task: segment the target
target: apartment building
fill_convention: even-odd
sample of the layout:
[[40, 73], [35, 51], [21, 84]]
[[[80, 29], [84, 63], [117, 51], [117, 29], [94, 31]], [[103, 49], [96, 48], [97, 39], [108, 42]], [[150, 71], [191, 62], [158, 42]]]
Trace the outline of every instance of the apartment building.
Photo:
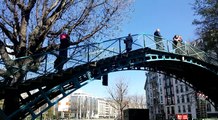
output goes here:
[[146, 73], [146, 79], [147, 77], [145, 85], [146, 97], [147, 107], [149, 110], [149, 116], [151, 120], [153, 120], [165, 118], [164, 116], [165, 116], [164, 104], [165, 102], [164, 96], [165, 96], [164, 90], [164, 86], [163, 81], [161, 78], [163, 78], [162, 75], [154, 72], [150, 72]]
[[[117, 115], [117, 111], [111, 106], [112, 102], [102, 98], [98, 98], [88, 94], [79, 89], [70, 95], [69, 94], [68, 101], [64, 101], [69, 104], [68, 110], [62, 110], [65, 107], [61, 106], [60, 106], [61, 101], [59, 102], [59, 106], [56, 106], [56, 114], [58, 109], [59, 109], [59, 113], [62, 118], [72, 118], [83, 119], [102, 118], [113, 118]], [[66, 105], [62, 103], [62, 105]], [[60, 109], [61, 107], [62, 109]]]
[[146, 74], [147, 78], [145, 84], [145, 88], [146, 94], [147, 104], [149, 111], [150, 120], [157, 120], [174, 119], [179, 115], [185, 115], [190, 119], [204, 118], [213, 117], [218, 117], [217, 111], [215, 109], [206, 99], [208, 97], [202, 94], [203, 93], [198, 93], [191, 88], [189, 84], [171, 77], [158, 73], [153, 72], [149, 72], [147, 73]]

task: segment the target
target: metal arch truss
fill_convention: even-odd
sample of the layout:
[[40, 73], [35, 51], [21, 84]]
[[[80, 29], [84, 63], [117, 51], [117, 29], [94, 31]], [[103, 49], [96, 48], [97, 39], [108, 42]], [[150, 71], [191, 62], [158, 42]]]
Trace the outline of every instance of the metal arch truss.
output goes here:
[[[215, 88], [212, 83], [207, 85], [210, 87], [208, 91], [203, 87], [204, 83], [202, 81], [206, 79], [203, 75], [204, 71], [210, 80], [218, 79], [218, 70], [217, 66], [207, 63], [205, 58], [207, 55], [202, 55], [203, 52], [189, 45], [183, 47], [189, 47], [187, 55], [187, 51], [183, 51], [179, 54], [175, 53], [170, 47], [171, 45], [171, 41], [164, 41], [164, 45], [165, 49], [155, 49], [155, 43], [152, 36], [148, 35], [134, 35], [134, 39], [133, 50], [128, 53], [125, 52], [125, 48], [121, 45], [121, 41], [126, 38], [125, 37], [104, 41], [100, 43], [95, 43], [75, 48], [69, 48], [75, 50], [75, 51], [71, 53], [72, 56], [68, 59], [67, 68], [60, 73], [55, 73], [52, 68], [47, 64], [43, 72], [38, 71], [36, 77], [27, 79], [24, 83], [21, 83], [16, 87], [19, 88], [20, 98], [20, 109], [11, 114], [11, 115], [6, 118], [9, 119], [16, 115], [17, 117], [17, 114], [20, 118], [24, 118], [29, 115], [34, 119], [54, 105], [59, 101], [71, 93], [83, 86], [96, 79], [100, 79], [100, 77], [111, 72], [125, 70], [146, 70], [151, 71], [162, 72], [169, 75], [174, 75], [178, 78], [185, 79], [194, 86], [196, 90], [199, 90], [207, 94], [211, 100], [218, 102], [218, 97], [208, 95], [212, 95], [211, 90], [214, 94], [214, 90], [218, 91], [218, 88]], [[38, 112], [37, 109], [46, 104], [48, 105], [44, 109]], [[199, 84], [195, 81], [191, 81], [192, 78], [202, 80], [197, 82], [201, 83]], [[97, 52], [91, 51], [90, 47], [91, 48], [98, 51]], [[195, 75], [188, 75], [188, 71], [194, 74]], [[50, 60], [44, 63], [49, 64]], [[88, 54], [80, 54], [84, 52]], [[199, 72], [201, 74], [198, 76]], [[59, 96], [59, 98], [55, 97]], [[137, 41], [142, 40], [139, 42]]]
[[[177, 77], [184, 80], [187, 76], [180, 75], [179, 72], [181, 72], [180, 67], [181, 69], [183, 65], [195, 67], [210, 70], [210, 71], [216, 71], [217, 69], [216, 67], [212, 67], [192, 57], [177, 55], [162, 52], [153, 50], [148, 48], [144, 48], [146, 49], [141, 49], [119, 55], [106, 58], [93, 62], [78, 66], [74, 68], [70, 68], [66, 70], [59, 74], [51, 74], [46, 76], [48, 77], [43, 77], [37, 80], [29, 80], [30, 83], [26, 83], [19, 87], [21, 88], [27, 84], [31, 86], [35, 85], [36, 87], [36, 82], [41, 81], [48, 81], [46, 82], [42, 82], [38, 85], [41, 87], [34, 88], [39, 90], [33, 94], [27, 93], [29, 96], [21, 100], [21, 104], [23, 104], [18, 111], [13, 114], [9, 116], [9, 118], [14, 115], [20, 113], [25, 116], [30, 114], [33, 120], [34, 119], [54, 105], [59, 101], [68, 95], [81, 87], [85, 85], [89, 82], [96, 79], [100, 79], [100, 77], [111, 72], [119, 71], [124, 70], [140, 70], [161, 71], [165, 74], [173, 74]], [[33, 113], [36, 109], [43, 105], [43, 104], [47, 104], [44, 110], [43, 110], [38, 113]], [[165, 62], [164, 64], [169, 67], [169, 69], [165, 69], [158, 63], [161, 61]], [[60, 94], [62, 95], [60, 98], [51, 100]], [[177, 67], [170, 62], [175, 62]], [[168, 63], [165, 61], [171, 61]], [[173, 68], [174, 72], [171, 72]], [[67, 77], [71, 76], [70, 79]], [[24, 92], [26, 91], [23, 87]], [[194, 82], [188, 81], [192, 83]], [[214, 72], [211, 73], [215, 74]], [[58, 79], [63, 78], [60, 80]], [[58, 81], [55, 83], [53, 82]]]
[[[18, 115], [20, 118], [21, 119], [25, 118], [27, 115], [31, 115], [33, 120], [49, 109], [51, 107], [56, 104], [61, 100], [75, 91], [85, 85], [94, 80], [95, 79], [91, 77], [91, 72], [87, 71], [86, 73], [74, 76], [71, 79], [67, 80], [62, 80], [64, 81], [55, 86], [51, 86], [47, 85], [50, 87], [42, 86], [44, 87], [38, 87], [34, 90], [25, 92], [27, 94], [24, 97], [20, 96], [20, 100], [21, 104], [20, 109], [16, 111], [12, 114], [6, 118], [6, 120], [10, 120], [13, 116]], [[60, 74], [56, 76], [50, 76], [53, 80], [58, 79], [60, 78], [58, 77], [63, 76]], [[36, 110], [41, 106], [47, 104], [43, 109], [37, 112]]]

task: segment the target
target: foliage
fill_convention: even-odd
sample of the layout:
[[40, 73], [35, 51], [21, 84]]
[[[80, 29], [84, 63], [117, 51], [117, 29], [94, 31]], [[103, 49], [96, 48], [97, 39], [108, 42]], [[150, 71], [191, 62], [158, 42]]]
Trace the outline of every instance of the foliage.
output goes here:
[[198, 26], [197, 33], [198, 31], [199, 36], [203, 39], [205, 46], [205, 50], [211, 50], [217, 53], [218, 55], [218, 1], [216, 0], [195, 0], [195, 3], [193, 4], [193, 8], [195, 12], [196, 15], [200, 16], [200, 18], [193, 21], [193, 24]]
[[2, 0], [0, 3], [0, 49], [1, 53], [0, 54], [3, 65], [0, 68], [0, 76], [6, 80], [11, 81], [9, 84], [14, 85], [19, 82], [23, 81], [27, 73], [31, 71], [35, 72], [39, 69], [40, 63], [42, 63], [44, 59], [43, 53], [51, 51], [58, 48], [58, 44], [47, 44], [48, 42], [59, 38], [57, 37], [63, 32], [69, 33], [74, 44], [78, 44], [87, 41], [96, 40], [96, 38], [103, 37], [115, 33], [120, 24], [124, 19], [123, 19], [128, 13], [130, 9], [131, 0]]

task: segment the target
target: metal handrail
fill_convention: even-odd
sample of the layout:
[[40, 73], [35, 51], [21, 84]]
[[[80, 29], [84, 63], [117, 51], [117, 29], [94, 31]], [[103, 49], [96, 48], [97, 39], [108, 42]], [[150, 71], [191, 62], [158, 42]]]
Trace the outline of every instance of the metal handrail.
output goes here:
[[[111, 39], [100, 42], [93, 43], [73, 46], [68, 48], [68, 51], [69, 55], [66, 61], [64, 68], [65, 69], [73, 67], [102, 59], [104, 58], [122, 54], [126, 52], [125, 49], [125, 45], [123, 41], [124, 41], [127, 36], [126, 36], [118, 38], [112, 39]], [[173, 44], [172, 40], [167, 40], [169, 39], [162, 38], [162, 41], [156, 42], [153, 35], [145, 34], [135, 34], [131, 36], [133, 37], [133, 39], [132, 50], [136, 50], [141, 48], [145, 48], [147, 47], [155, 50], [172, 53], [180, 55], [189, 56], [195, 57], [196, 58], [205, 62], [209, 62], [209, 60], [208, 60], [210, 56], [205, 52], [187, 43], [183, 43], [182, 46], [180, 46], [175, 49], [172, 48]], [[43, 75], [55, 72], [55, 70], [53, 66], [55, 58], [57, 58], [52, 54], [57, 52], [59, 51], [55, 50], [54, 51], [38, 54], [36, 55], [40, 55], [47, 58], [40, 64], [40, 66], [39, 70], [34, 72], [26, 70], [27, 72], [27, 79], [34, 78], [36, 78]], [[18, 60], [27, 59], [34, 56], [25, 56], [23, 57], [14, 59], [14, 60]], [[213, 60], [213, 65], [218, 65], [218, 61], [214, 57]], [[1, 60], [0, 67], [4, 69], [4, 64]], [[160, 43], [161, 47], [157, 49], [157, 47]], [[21, 68], [17, 68], [18, 70], [13, 72], [17, 72], [19, 69], [23, 69]]]

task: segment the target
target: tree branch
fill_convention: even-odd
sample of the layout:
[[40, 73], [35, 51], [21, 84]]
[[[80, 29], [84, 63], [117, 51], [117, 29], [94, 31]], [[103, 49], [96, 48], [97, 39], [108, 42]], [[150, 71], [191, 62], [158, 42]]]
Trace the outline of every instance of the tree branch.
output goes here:
[[27, 8], [26, 6], [26, 11], [30, 12], [34, 6], [36, 2], [36, 0], [31, 0], [28, 4]]
[[8, 54], [5, 47], [4, 43], [1, 41], [0, 42], [0, 54], [1, 58], [5, 64], [5, 65], [7, 69], [13, 66], [14, 63], [13, 60], [12, 61]]
[[4, 16], [4, 12], [3, 15], [0, 16], [1, 19], [9, 26], [13, 28], [13, 26], [12, 21], [10, 21], [6, 18]]
[[13, 43], [13, 44], [17, 44], [19, 42], [15, 39], [17, 38], [7, 29], [3, 23], [0, 23], [0, 27], [1, 29], [6, 35]]
[[9, 9], [11, 13], [14, 13], [15, 10], [13, 6], [7, 2], [10, 1], [8, 2], [12, 3], [10, 0], [4, 0], [8, 9]]
[[51, 6], [48, 10], [45, 4], [43, 6], [43, 17], [42, 18], [46, 19], [48, 14], [53, 10], [54, 10], [54, 9], [58, 4], [59, 0], [56, 0]]
[[26, 38], [28, 22], [29, 22], [30, 13], [36, 2], [36, 0], [31, 0], [28, 4], [28, 6], [23, 9], [20, 10], [22, 10], [21, 15], [22, 16], [21, 20], [21, 24], [20, 28], [21, 28], [19, 32], [20, 36], [20, 41], [19, 41], [20, 43], [19, 48], [26, 48]]
[[91, 11], [94, 1], [93, 0], [89, 3], [88, 7], [86, 7], [83, 11], [81, 16], [80, 17], [73, 26], [69, 27], [69, 32], [70, 32], [83, 22], [88, 16]]

